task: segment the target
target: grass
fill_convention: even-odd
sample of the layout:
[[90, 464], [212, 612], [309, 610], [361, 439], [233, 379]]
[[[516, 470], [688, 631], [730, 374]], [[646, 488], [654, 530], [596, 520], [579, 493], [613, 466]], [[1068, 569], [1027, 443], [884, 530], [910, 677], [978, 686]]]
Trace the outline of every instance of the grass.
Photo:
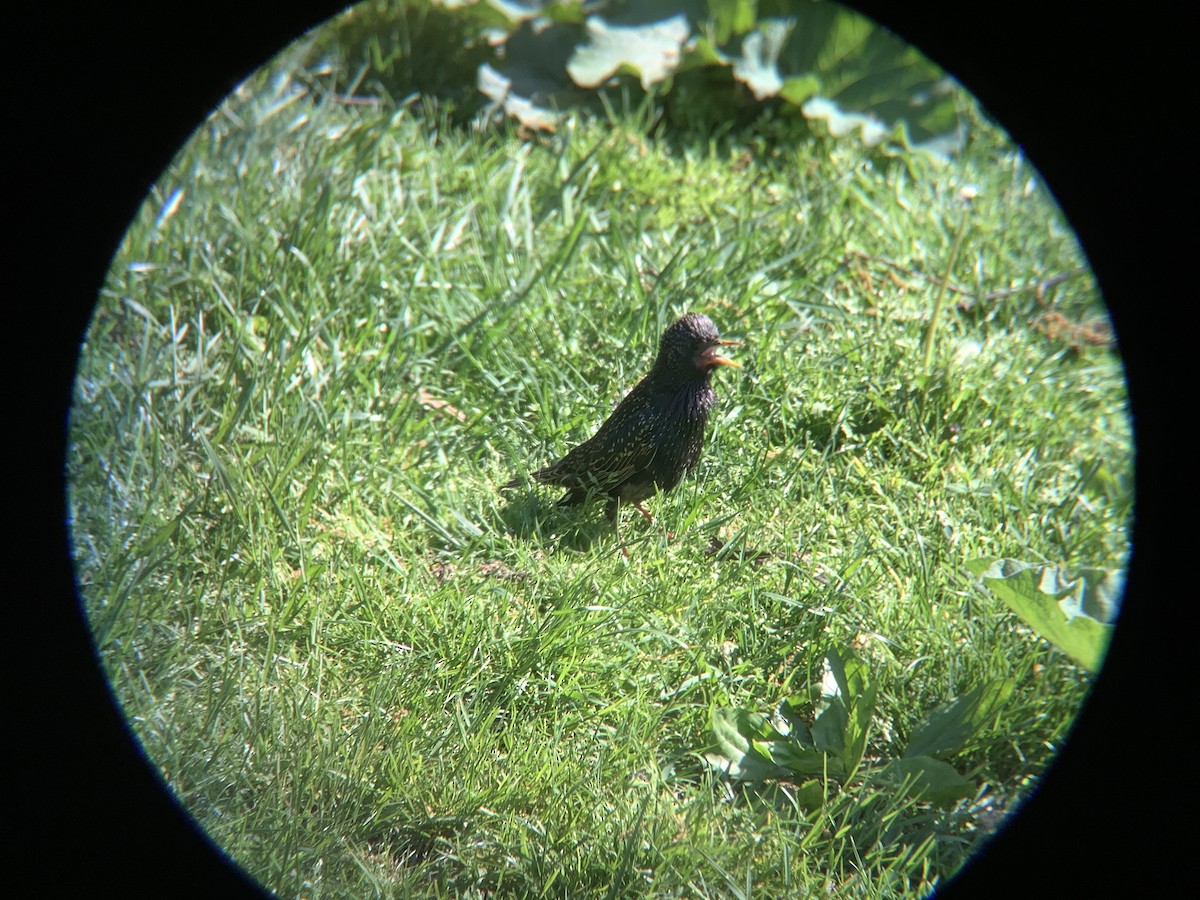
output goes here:
[[[283, 896], [643, 896], [920, 896], [951, 877], [990, 829], [983, 808], [1014, 809], [1059, 748], [1089, 687], [1089, 677], [971, 581], [963, 562], [984, 555], [1119, 567], [1127, 555], [1131, 441], [1121, 366], [1113, 350], [1080, 339], [1102, 325], [1103, 304], [1068, 227], [1024, 159], [977, 113], [969, 150], [954, 163], [887, 155], [818, 136], [790, 144], [754, 133], [709, 143], [647, 136], [637, 109], [527, 143], [508, 130], [476, 134], [448, 127], [436, 108], [325, 103], [277, 71], [253, 78], [205, 123], [156, 187], [117, 253], [84, 349], [71, 425], [70, 495], [79, 584], [102, 658], [127, 717], [166, 782], [201, 825], [257, 881]], [[827, 647], [853, 647], [869, 661], [880, 695], [868, 752], [887, 758], [930, 710], [989, 678], [1014, 678], [1018, 687], [1003, 716], [954, 761], [984, 786], [975, 801], [938, 806], [831, 781], [817, 806], [800, 804], [788, 783], [737, 787], [701, 766], [713, 708], [730, 704], [768, 711], [796, 679], [815, 676]], [[648, 367], [661, 328], [690, 308], [710, 314], [747, 368], [716, 373], [720, 405], [695, 476], [652, 504], [658, 522], [625, 517], [626, 561], [599, 510], [559, 511], [548, 491], [498, 488], [584, 439]], [[942, 280], [948, 290], [933, 329], [929, 321]]]

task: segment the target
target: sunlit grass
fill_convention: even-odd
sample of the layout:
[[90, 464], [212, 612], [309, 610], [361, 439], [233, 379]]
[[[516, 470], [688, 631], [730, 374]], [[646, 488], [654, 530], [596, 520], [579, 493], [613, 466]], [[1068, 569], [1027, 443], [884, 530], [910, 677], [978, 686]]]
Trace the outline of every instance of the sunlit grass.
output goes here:
[[[1052, 757], [1089, 687], [1086, 676], [973, 584], [962, 563], [983, 555], [1116, 567], [1125, 560], [1131, 450], [1121, 367], [1112, 349], [1051, 339], [1036, 323], [1048, 304], [1075, 323], [1103, 312], [1074, 240], [1029, 166], [983, 122], [964, 158], [952, 163], [870, 154], [850, 143], [816, 138], [741, 160], [741, 149], [648, 140], [631, 120], [581, 121], [537, 142], [447, 128], [432, 108], [377, 109], [290, 98], [291, 81], [261, 77], [245, 87], [203, 127], [160, 182], [118, 252], [85, 347], [71, 427], [71, 502], [79, 581], [102, 658], [135, 731], [181, 802], [248, 873], [281, 895], [672, 895], [919, 895], [958, 868], [982, 831], [968, 804], [946, 809], [833, 785], [819, 809], [789, 803], [787, 790], [741, 793], [701, 767], [712, 708], [725, 703], [768, 710], [797, 666], [816, 669], [827, 646], [857, 646], [880, 684], [872, 752], [886, 756], [930, 709], [991, 677], [1018, 683], [1002, 729], [981, 736], [963, 764], [999, 805], [1014, 805]], [[559, 511], [549, 490], [499, 491], [508, 478], [548, 462], [588, 435], [647, 368], [663, 326], [692, 308], [709, 313], [747, 368], [716, 373], [720, 403], [695, 477], [652, 503], [657, 523], [625, 519], [626, 560], [598, 508]], [[960, 223], [964, 241], [924, 369], [921, 345]], [[1084, 492], [1079, 471], [1099, 459], [1110, 477]], [[1034, 282], [1073, 272], [1040, 298]]]

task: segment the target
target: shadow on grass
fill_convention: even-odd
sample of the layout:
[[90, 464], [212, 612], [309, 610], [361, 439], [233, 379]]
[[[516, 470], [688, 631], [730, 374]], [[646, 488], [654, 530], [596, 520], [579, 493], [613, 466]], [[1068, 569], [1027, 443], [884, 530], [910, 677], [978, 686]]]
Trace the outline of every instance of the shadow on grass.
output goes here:
[[[499, 522], [494, 523], [525, 542], [540, 545], [555, 551], [565, 550], [583, 552], [596, 548], [616, 547], [616, 533], [604, 516], [602, 503], [586, 503], [575, 506], [560, 506], [556, 501], [527, 488], [511, 490], [509, 499], [499, 511]], [[629, 538], [627, 526], [622, 532], [622, 537]]]

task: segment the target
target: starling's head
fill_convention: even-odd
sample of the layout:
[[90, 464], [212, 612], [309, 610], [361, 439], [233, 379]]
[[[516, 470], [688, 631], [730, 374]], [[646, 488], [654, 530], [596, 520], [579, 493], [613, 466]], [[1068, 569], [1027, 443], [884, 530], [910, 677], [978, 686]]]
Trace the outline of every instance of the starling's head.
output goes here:
[[660, 341], [659, 353], [654, 367], [692, 375], [696, 373], [708, 374], [720, 364], [741, 368], [741, 364], [719, 354], [718, 347], [736, 345], [737, 341], [721, 339], [712, 321], [705, 315], [698, 313], [689, 313], [679, 319], [665, 330]]

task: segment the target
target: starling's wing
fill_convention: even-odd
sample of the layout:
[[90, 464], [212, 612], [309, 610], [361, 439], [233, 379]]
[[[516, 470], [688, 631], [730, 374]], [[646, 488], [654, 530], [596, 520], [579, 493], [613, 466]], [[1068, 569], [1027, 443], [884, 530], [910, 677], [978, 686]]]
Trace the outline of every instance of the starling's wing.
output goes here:
[[621, 405], [589, 440], [576, 447], [561, 460], [536, 475], [541, 481], [571, 488], [590, 488], [605, 490], [615, 487], [652, 464], [656, 451], [655, 434], [656, 417], [654, 408], [646, 405]]
[[598, 460], [592, 469], [600, 480], [610, 485], [619, 484], [651, 466], [658, 448], [657, 437], [659, 415], [651, 405], [641, 405], [633, 409], [626, 409], [627, 415], [611, 417], [588, 443], [597, 445], [594, 452]]

